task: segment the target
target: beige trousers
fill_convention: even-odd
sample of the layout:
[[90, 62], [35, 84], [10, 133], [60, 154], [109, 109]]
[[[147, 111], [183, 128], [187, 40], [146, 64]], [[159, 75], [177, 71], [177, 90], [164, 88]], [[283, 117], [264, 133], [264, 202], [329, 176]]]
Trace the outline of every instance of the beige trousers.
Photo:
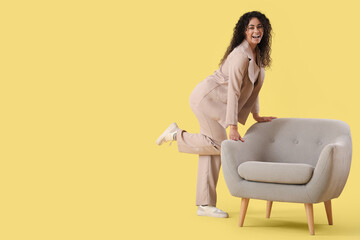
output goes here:
[[177, 143], [179, 152], [197, 154], [199, 154], [196, 197], [196, 205], [209, 205], [216, 206], [217, 197], [216, 192], [216, 187], [221, 165], [220, 152], [221, 142], [227, 139], [226, 129], [216, 121], [210, 117], [205, 112], [201, 111], [204, 109], [201, 105], [201, 99], [198, 103], [190, 100], [190, 106], [200, 124], [200, 134], [189, 133], [184, 130], [177, 131]]

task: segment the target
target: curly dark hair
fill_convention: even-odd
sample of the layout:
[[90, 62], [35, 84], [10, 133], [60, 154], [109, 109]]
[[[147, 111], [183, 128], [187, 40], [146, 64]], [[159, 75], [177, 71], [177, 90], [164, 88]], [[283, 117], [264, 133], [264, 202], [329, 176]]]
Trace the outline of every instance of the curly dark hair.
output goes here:
[[252, 18], [256, 18], [260, 21], [263, 26], [264, 30], [263, 36], [259, 44], [257, 45], [260, 49], [260, 53], [261, 63], [263, 67], [269, 68], [272, 60], [270, 56], [271, 50], [272, 28], [269, 19], [265, 15], [260, 12], [256, 11], [251, 11], [253, 12], [248, 12], [241, 16], [236, 25], [234, 29], [233, 37], [229, 46], [224, 56], [220, 61], [219, 66], [222, 64], [235, 47], [242, 43], [242, 41], [246, 38], [245, 34], [247, 27], [249, 23]]

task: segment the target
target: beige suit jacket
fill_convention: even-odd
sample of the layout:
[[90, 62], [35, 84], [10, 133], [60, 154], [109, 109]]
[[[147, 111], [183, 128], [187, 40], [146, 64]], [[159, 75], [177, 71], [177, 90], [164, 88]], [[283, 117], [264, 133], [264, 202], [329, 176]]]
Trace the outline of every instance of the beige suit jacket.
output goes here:
[[258, 47], [256, 48], [257, 60], [257, 64], [253, 59], [252, 51], [248, 42], [245, 40], [232, 50], [224, 62], [215, 72], [197, 85], [190, 98], [190, 102], [194, 104], [201, 103], [201, 110], [209, 116], [216, 120], [225, 128], [231, 125], [237, 125], [238, 122], [245, 125], [247, 119], [250, 112], [255, 113], [259, 113], [259, 100], [258, 95], [263, 83], [265, 72], [264, 68], [260, 67], [260, 53]]

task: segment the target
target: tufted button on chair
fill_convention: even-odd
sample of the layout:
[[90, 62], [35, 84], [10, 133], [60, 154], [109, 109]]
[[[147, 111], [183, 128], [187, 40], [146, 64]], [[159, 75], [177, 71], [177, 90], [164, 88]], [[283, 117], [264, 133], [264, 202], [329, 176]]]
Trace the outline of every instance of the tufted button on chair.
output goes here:
[[249, 200], [249, 198], [267, 200], [267, 208], [266, 217], [269, 218], [273, 201], [285, 202], [304, 203], [307, 216], [310, 234], [314, 235], [313, 203], [324, 202], [329, 225], [333, 225], [331, 205], [331, 199], [339, 197], [345, 185], [349, 174], [352, 155], [352, 143], [350, 129], [346, 123], [340, 120], [324, 119], [292, 118], [278, 118], [270, 122], [256, 123], [249, 128], [244, 137], [245, 142], [228, 140], [222, 142], [221, 152], [222, 166], [225, 181], [232, 196], [242, 198], [241, 205], [239, 227], [243, 226]]

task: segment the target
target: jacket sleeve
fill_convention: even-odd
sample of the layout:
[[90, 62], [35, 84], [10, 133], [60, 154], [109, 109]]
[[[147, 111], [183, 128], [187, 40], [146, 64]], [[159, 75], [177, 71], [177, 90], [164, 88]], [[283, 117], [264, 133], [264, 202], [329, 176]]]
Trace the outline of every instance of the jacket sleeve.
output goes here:
[[227, 110], [226, 108], [226, 122], [227, 126], [230, 125], [237, 125], [238, 121], [238, 103], [240, 96], [240, 92], [244, 77], [247, 72], [249, 61], [248, 57], [244, 54], [231, 56], [232, 57], [229, 61], [229, 65], [228, 74], [229, 78], [228, 83]]
[[259, 113], [259, 95], [258, 95], [253, 106], [251, 110], [251, 113], [255, 114], [253, 113]]

